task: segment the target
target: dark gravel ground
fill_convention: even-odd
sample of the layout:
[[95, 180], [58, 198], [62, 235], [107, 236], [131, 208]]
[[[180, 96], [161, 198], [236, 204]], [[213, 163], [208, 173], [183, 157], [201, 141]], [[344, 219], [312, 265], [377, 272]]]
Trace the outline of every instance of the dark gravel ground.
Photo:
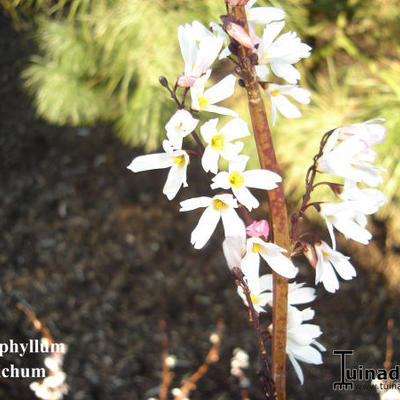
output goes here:
[[[203, 251], [191, 249], [189, 238], [198, 216], [195, 212], [179, 216], [177, 202], [168, 202], [161, 193], [165, 172], [132, 174], [125, 167], [140, 150], [123, 146], [108, 127], [77, 128], [52, 126], [35, 117], [32, 103], [22, 89], [19, 74], [32, 52], [31, 45], [13, 30], [8, 20], [0, 15], [0, 180], [0, 341], [12, 339], [24, 342], [41, 337], [16, 305], [19, 301], [32, 310], [47, 324], [55, 339], [68, 345], [65, 367], [71, 392], [65, 399], [126, 400], [145, 399], [153, 394], [160, 380], [161, 336], [158, 320], [165, 319], [169, 336], [169, 351], [179, 359], [173, 386], [178, 386], [180, 379], [196, 370], [210, 348], [209, 337], [219, 319], [224, 318], [225, 326], [220, 359], [199, 382], [190, 399], [240, 399], [237, 381], [229, 375], [229, 360], [235, 346], [245, 348], [251, 356], [251, 367], [247, 372], [252, 384], [251, 399], [261, 399], [256, 373], [258, 364], [254, 335], [220, 250], [220, 235]], [[328, 347], [323, 366], [304, 365], [305, 384], [301, 387], [289, 366], [288, 399], [375, 399], [379, 397], [371, 390], [336, 392], [332, 390], [332, 382], [339, 379], [339, 361], [331, 349], [354, 349], [355, 355], [349, 358], [349, 365], [380, 369], [385, 358], [386, 324], [389, 317], [395, 319], [393, 364], [399, 364], [398, 336], [400, 316], [396, 293], [387, 294], [381, 272], [364, 267], [382, 263], [382, 246], [376, 240], [372, 246], [375, 252], [356, 246], [353, 261], [359, 272], [357, 279], [343, 284], [335, 296], [318, 289], [315, 323], [320, 324], [324, 334], [319, 341]], [[13, 380], [1, 379], [0, 397], [9, 400], [25, 400], [35, 398], [28, 388], [29, 380]], [[0, 361], [0, 365], [42, 366], [42, 356], [20, 358], [6, 354]], [[199, 184], [185, 192], [185, 198], [202, 193], [205, 188]], [[312, 282], [312, 274], [303, 266], [300, 279]], [[197, 182], [196, 167], [190, 181]]]

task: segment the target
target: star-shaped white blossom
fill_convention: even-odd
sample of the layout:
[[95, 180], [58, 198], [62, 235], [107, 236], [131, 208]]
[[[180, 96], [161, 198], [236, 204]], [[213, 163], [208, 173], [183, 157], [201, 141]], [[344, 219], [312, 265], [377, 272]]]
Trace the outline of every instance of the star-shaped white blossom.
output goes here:
[[239, 118], [237, 118], [230, 121], [223, 127], [219, 130], [217, 130], [218, 119], [212, 119], [206, 122], [200, 129], [201, 134], [207, 145], [201, 160], [203, 168], [206, 172], [210, 171], [216, 175], [218, 171], [218, 161], [220, 156], [227, 160], [230, 160], [236, 156], [243, 149], [243, 142], [230, 143], [234, 140], [251, 135], [250, 134], [246, 122]]
[[288, 32], [283, 34], [277, 38], [285, 24], [284, 20], [279, 22], [273, 22], [267, 25], [263, 33], [262, 39], [259, 45], [257, 53], [258, 53], [259, 64], [270, 64], [272, 70], [274, 74], [292, 84], [297, 83], [300, 78], [300, 74], [296, 68], [292, 65], [303, 58], [309, 57], [311, 49], [311, 47], [301, 41], [295, 32]]
[[208, 70], [205, 75], [197, 79], [195, 83], [191, 88], [192, 109], [198, 111], [205, 111], [212, 112], [224, 115], [228, 115], [236, 117], [238, 114], [234, 111], [228, 108], [214, 105], [217, 103], [233, 95], [236, 81], [236, 77], [232, 74], [227, 76], [213, 86], [205, 90], [205, 85], [212, 71]]
[[231, 194], [220, 194], [211, 198], [205, 196], [189, 199], [181, 202], [181, 212], [190, 211], [199, 208], [206, 208], [201, 217], [191, 236], [191, 242], [196, 249], [201, 249], [208, 241], [215, 229], [220, 219], [222, 219], [225, 235], [227, 237], [240, 237], [244, 238], [246, 234], [244, 224], [234, 209], [238, 207], [237, 201], [233, 197]]
[[282, 181], [281, 177], [277, 174], [271, 171], [263, 169], [257, 169], [245, 171], [249, 156], [239, 155], [234, 159], [229, 161], [229, 172], [223, 171], [218, 173], [212, 180], [211, 188], [214, 189], [218, 188], [227, 189], [232, 189], [233, 192], [238, 201], [251, 211], [253, 208], [257, 208], [259, 204], [258, 200], [254, 197], [248, 189], [248, 187], [269, 190], [276, 188], [278, 183]]
[[196, 127], [199, 121], [199, 120], [193, 118], [189, 111], [183, 110], [178, 110], [170, 119], [165, 126], [166, 132], [167, 137], [174, 148], [178, 149], [182, 149], [182, 144], [183, 138], [190, 134]]
[[291, 260], [283, 254], [286, 250], [275, 244], [266, 242], [259, 238], [254, 237], [247, 239], [246, 249], [246, 253], [241, 262], [241, 268], [243, 273], [249, 280], [254, 281], [258, 280], [259, 273], [260, 257], [264, 259], [271, 268], [277, 273], [289, 279], [294, 278], [298, 272], [298, 268], [296, 268]]
[[[269, 300], [270, 296], [267, 291], [269, 286], [270, 280], [268, 275], [264, 275], [260, 277], [258, 276], [249, 277], [245, 277], [246, 283], [249, 289], [250, 293], [250, 298], [254, 308], [257, 313], [265, 312], [264, 308], [267, 304]], [[237, 291], [239, 295], [242, 299], [244, 303], [248, 306], [247, 298], [242, 288], [243, 287], [238, 286]]]
[[164, 184], [163, 192], [170, 201], [175, 197], [181, 186], [187, 187], [186, 175], [189, 162], [189, 155], [183, 150], [176, 150], [169, 141], [165, 140], [164, 139], [163, 146], [165, 153], [160, 153], [138, 156], [131, 162], [127, 168], [134, 172], [139, 172], [156, 169], [170, 168], [166, 183]]
[[276, 121], [277, 110], [283, 115], [287, 118], [300, 118], [302, 114], [299, 108], [288, 100], [286, 96], [290, 96], [297, 101], [302, 104], [309, 104], [310, 102], [311, 93], [307, 90], [299, 87], [295, 85], [287, 85], [269, 84], [266, 92], [271, 100], [272, 124], [274, 125]]
[[335, 273], [336, 272], [343, 280], [349, 280], [356, 276], [356, 271], [349, 261], [349, 257], [345, 256], [341, 253], [332, 249], [326, 242], [322, 241], [314, 246], [317, 257], [316, 271], [315, 284], [322, 282], [327, 291], [333, 293], [339, 289], [339, 282]]

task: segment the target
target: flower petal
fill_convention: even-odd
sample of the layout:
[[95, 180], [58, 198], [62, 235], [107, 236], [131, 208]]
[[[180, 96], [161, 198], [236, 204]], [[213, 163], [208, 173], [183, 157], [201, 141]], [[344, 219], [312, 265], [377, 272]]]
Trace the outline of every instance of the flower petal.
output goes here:
[[249, 187], [260, 189], [270, 190], [275, 188], [278, 186], [277, 183], [282, 182], [282, 178], [278, 174], [268, 170], [262, 169], [257, 169], [253, 170], [246, 171], [242, 174], [245, 178], [245, 185]]
[[200, 208], [208, 207], [211, 203], [212, 202], [212, 198], [204, 196], [200, 196], [202, 197], [198, 197], [185, 200], [179, 203], [181, 207], [179, 211], [182, 212], [191, 211]]
[[235, 87], [236, 78], [233, 74], [229, 74], [216, 84], [205, 91], [204, 95], [207, 99], [210, 104], [214, 104], [219, 102], [233, 95]]
[[139, 172], [156, 169], [161, 169], [171, 167], [174, 163], [173, 159], [170, 155], [163, 153], [155, 153], [157, 154], [144, 155], [136, 157], [128, 166], [127, 168], [134, 172]]
[[213, 233], [217, 225], [220, 218], [220, 213], [215, 210], [211, 207], [207, 207], [200, 218], [198, 223], [192, 233], [191, 238], [191, 242], [196, 249], [201, 249], [206, 244]]

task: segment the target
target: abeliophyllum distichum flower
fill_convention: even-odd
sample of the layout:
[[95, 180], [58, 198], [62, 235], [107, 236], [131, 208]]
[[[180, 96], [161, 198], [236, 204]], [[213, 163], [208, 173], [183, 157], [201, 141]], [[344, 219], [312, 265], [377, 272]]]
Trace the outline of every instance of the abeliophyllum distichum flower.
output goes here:
[[[280, 362], [273, 358], [271, 374], [258, 314], [272, 310], [276, 313], [278, 292], [284, 293], [286, 306], [277, 320], [287, 322], [278, 331], [286, 331], [286, 337], [279, 338], [273, 325], [269, 326], [275, 341], [281, 341], [301, 383], [304, 379], [299, 362], [322, 364], [321, 352], [326, 349], [315, 340], [323, 333], [317, 325], [308, 323], [315, 315], [311, 308], [299, 309], [298, 305], [311, 303], [315, 298], [315, 289], [306, 287], [301, 283], [292, 282], [287, 286], [287, 279], [294, 279], [298, 271], [290, 256], [305, 254], [316, 271], [315, 284], [321, 282], [327, 291], [334, 292], [340, 287], [337, 275], [346, 280], [353, 278], [357, 273], [348, 258], [336, 250], [334, 229], [343, 233], [345, 237], [367, 244], [372, 237], [366, 228], [366, 216], [375, 213], [386, 200], [382, 192], [369, 186], [376, 187], [382, 181], [381, 168], [373, 165], [376, 155], [371, 147], [384, 141], [385, 128], [375, 120], [336, 129], [327, 133], [322, 139], [320, 150], [307, 174], [305, 195], [300, 210], [292, 215], [284, 247], [278, 244], [276, 224], [269, 224], [267, 220], [253, 221], [250, 213], [260, 205], [254, 194], [257, 190], [267, 191], [271, 215], [287, 217], [280, 176], [275, 161], [271, 162], [271, 169], [247, 169], [249, 156], [242, 153], [244, 144], [239, 140], [251, 135], [248, 125], [237, 113], [220, 103], [233, 95], [236, 88], [243, 86], [253, 101], [249, 106], [251, 112], [261, 88], [270, 104], [272, 123], [276, 121], [278, 112], [287, 118], [301, 118], [301, 111], [292, 101], [304, 104], [310, 103], [310, 92], [299, 86], [300, 74], [294, 64], [310, 55], [311, 48], [300, 40], [296, 33], [285, 30], [285, 11], [274, 7], [257, 7], [255, 0], [226, 0], [227, 15], [221, 17], [222, 24], [211, 22], [208, 28], [197, 21], [178, 27], [178, 38], [183, 60], [182, 71], [172, 88], [163, 76], [160, 81], [176, 104], [177, 110], [166, 123], [163, 152], [136, 157], [127, 167], [134, 172], [156, 169], [169, 169], [163, 192], [169, 200], [174, 199], [180, 189], [188, 186], [187, 171], [192, 156], [199, 156], [206, 178], [210, 183], [210, 193], [180, 201], [181, 213], [202, 209], [199, 220], [191, 235], [191, 243], [197, 249], [202, 249], [212, 237], [216, 227], [221, 219], [225, 236], [222, 246], [229, 267], [238, 286], [238, 293], [249, 310], [250, 318], [256, 330], [262, 361], [262, 373], [266, 398], [285, 399], [283, 385], [285, 373], [274, 375], [274, 370], [284, 367], [284, 352]], [[311, 232], [301, 233], [301, 222], [307, 209], [313, 207], [319, 212], [326, 222], [332, 241], [331, 247]], [[215, 62], [228, 57], [234, 64], [233, 72], [211, 84], [212, 68]], [[317, 186], [325, 184], [331, 188], [340, 201], [332, 202], [311, 201], [311, 193]], [[266, 116], [264, 122], [257, 120], [260, 114], [250, 112], [258, 148], [260, 134], [270, 135]], [[343, 177], [343, 184], [324, 182], [315, 183], [315, 175], [324, 173]], [[198, 152], [184, 148], [189, 136], [197, 143]], [[281, 289], [274, 287], [276, 276], [286, 278], [280, 281]], [[263, 159], [263, 151], [259, 151], [261, 165], [268, 165], [269, 160]], [[272, 145], [268, 151], [270, 160], [276, 160]], [[220, 170], [221, 160], [226, 160], [227, 170]], [[230, 116], [228, 122], [221, 122], [219, 115]], [[254, 81], [257, 94], [251, 85]]]

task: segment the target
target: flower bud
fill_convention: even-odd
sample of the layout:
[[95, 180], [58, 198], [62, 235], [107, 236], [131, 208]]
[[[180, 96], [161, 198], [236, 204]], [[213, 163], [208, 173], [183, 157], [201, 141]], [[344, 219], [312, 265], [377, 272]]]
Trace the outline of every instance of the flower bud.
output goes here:
[[161, 76], [159, 78], [159, 83], [164, 87], [168, 88], [168, 82], [166, 78], [167, 77]]
[[265, 236], [263, 237], [267, 238], [269, 234], [269, 225], [267, 221], [265, 220], [261, 220], [259, 221], [255, 221], [250, 225], [246, 227], [246, 231], [249, 236], [254, 237], [260, 237]]
[[193, 76], [180, 76], [178, 79], [177, 84], [180, 88], [181, 87], [185, 88], [193, 86], [197, 78]]
[[229, 35], [243, 46], [250, 49], [254, 49], [255, 45], [253, 41], [250, 36], [242, 26], [232, 22], [229, 22], [225, 27], [226, 30]]
[[226, 237], [222, 244], [224, 256], [225, 256], [228, 266], [231, 270], [235, 268], [240, 268], [242, 257], [242, 245], [241, 241], [239, 237], [233, 237], [229, 236], [231, 237]]

